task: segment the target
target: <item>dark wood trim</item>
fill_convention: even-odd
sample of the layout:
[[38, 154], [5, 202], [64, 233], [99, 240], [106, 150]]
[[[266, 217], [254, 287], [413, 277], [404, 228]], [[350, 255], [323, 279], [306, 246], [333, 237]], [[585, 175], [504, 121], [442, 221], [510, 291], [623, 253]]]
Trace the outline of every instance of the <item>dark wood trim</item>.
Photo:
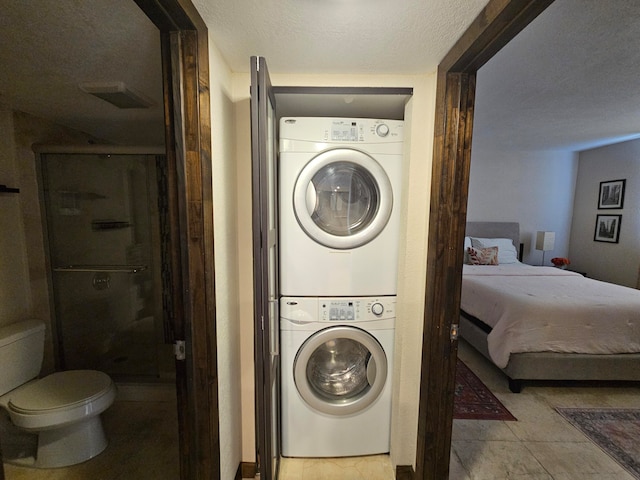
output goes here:
[[[217, 382], [216, 330], [214, 281], [213, 204], [212, 197], [209, 110], [208, 73], [206, 77], [206, 83], [202, 86], [202, 55], [196, 31], [182, 31], [182, 88], [185, 101], [182, 106], [184, 139], [183, 163], [185, 186], [185, 228], [181, 231], [187, 235], [183, 247], [186, 257], [184, 278], [188, 278], [184, 293], [188, 300], [185, 304], [185, 313], [190, 314], [191, 331], [186, 331], [187, 348], [191, 345], [191, 353], [187, 349], [188, 374], [193, 382], [188, 397], [193, 406], [193, 417], [190, 422], [194, 451], [190, 452], [191, 459], [196, 466], [194, 478], [219, 478], [220, 463]], [[203, 122], [203, 110], [207, 112]], [[206, 31], [201, 33], [206, 39]]]
[[415, 473], [412, 466], [408, 465], [397, 465], [396, 468], [396, 477], [395, 475], [396, 480], [414, 480]]
[[[167, 174], [168, 214], [170, 234], [169, 242], [171, 255], [170, 259], [171, 269], [171, 293], [173, 301], [172, 323], [174, 339], [186, 339], [186, 324], [183, 291], [182, 263], [184, 259], [179, 255], [181, 239], [181, 219], [183, 215], [180, 207], [184, 202], [178, 201], [182, 194], [180, 186], [179, 171], [176, 152], [179, 147], [177, 143], [182, 141], [167, 133], [173, 131], [175, 123], [181, 121], [175, 118], [174, 109], [173, 91], [174, 77], [172, 65], [175, 61], [163, 61], [163, 80], [165, 120], [165, 140], [167, 156]], [[191, 471], [188, 453], [193, 447], [190, 442], [188, 413], [189, 409], [179, 408], [177, 412], [179, 429], [180, 459], [180, 470], [182, 479], [189, 479]], [[176, 390], [178, 405], [182, 405], [188, 397], [187, 373], [186, 362], [175, 362], [176, 374]], [[163, 31], [161, 35], [162, 55], [163, 59], [172, 58], [178, 49], [176, 35]]]
[[205, 24], [190, 0], [134, 0], [161, 31], [165, 96], [165, 112], [167, 159], [170, 172], [170, 202], [172, 231], [174, 278], [174, 296], [177, 300], [175, 312], [177, 338], [182, 333], [187, 343], [187, 361], [177, 363], [177, 382], [181, 479], [220, 479], [219, 423], [214, 276], [215, 272], [213, 241], [213, 209], [208, 34]]
[[439, 65], [437, 77], [435, 128], [431, 190], [422, 361], [418, 425], [415, 479], [440, 480], [448, 478], [449, 472], [457, 340], [450, 337], [451, 325], [458, 322], [459, 312], [462, 263], [470, 164], [476, 77], [477, 70], [548, 6], [554, 0], [491, 0]]
[[445, 57], [439, 65], [439, 70], [450, 72], [464, 72], [475, 73], [480, 68], [553, 2], [553, 0], [491, 0], [485, 8]]
[[255, 462], [241, 462], [238, 467], [236, 474], [235, 480], [239, 480], [247, 478], [254, 479], [256, 475], [257, 471], [257, 467]]
[[162, 31], [191, 30], [197, 30], [196, 24], [204, 25], [204, 22], [198, 22], [199, 16], [190, 1], [186, 2], [179, 0], [134, 0], [146, 14], [155, 25]]

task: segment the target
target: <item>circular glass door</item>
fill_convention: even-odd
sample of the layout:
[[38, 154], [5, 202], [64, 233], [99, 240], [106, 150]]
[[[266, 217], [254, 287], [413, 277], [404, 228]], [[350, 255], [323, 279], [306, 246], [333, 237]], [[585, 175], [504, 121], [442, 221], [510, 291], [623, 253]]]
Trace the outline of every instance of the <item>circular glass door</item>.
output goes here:
[[346, 326], [337, 326], [319, 331], [306, 340], [298, 352], [294, 364], [294, 376], [296, 388], [306, 403], [320, 412], [335, 415], [349, 415], [365, 409], [375, 401], [383, 390], [387, 376], [387, 361], [385, 352], [377, 340], [367, 332], [358, 328]]
[[393, 203], [393, 193], [388, 177], [380, 165], [370, 156], [357, 150], [349, 149], [335, 149], [320, 154], [312, 159], [302, 170], [296, 182], [293, 201], [295, 214], [300, 225], [310, 238], [323, 245], [331, 248], [344, 249], [354, 248], [365, 244], [374, 239], [384, 228], [391, 214]]

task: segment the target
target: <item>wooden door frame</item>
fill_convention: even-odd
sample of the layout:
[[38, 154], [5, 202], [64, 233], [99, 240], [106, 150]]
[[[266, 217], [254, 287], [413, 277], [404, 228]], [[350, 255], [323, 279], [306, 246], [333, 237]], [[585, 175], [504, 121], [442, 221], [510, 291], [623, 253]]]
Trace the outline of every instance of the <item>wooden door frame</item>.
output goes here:
[[[435, 125], [430, 207], [421, 377], [419, 406], [415, 479], [440, 480], [448, 478], [450, 462], [457, 340], [452, 334], [452, 326], [458, 324], [461, 286], [463, 247], [469, 179], [476, 76], [478, 69], [490, 59], [553, 2], [553, 0], [491, 0], [438, 66], [437, 79]], [[403, 478], [412, 477], [403, 472]]]
[[176, 362], [180, 453], [180, 476], [181, 480], [220, 478], [220, 450], [214, 272], [213, 208], [208, 36], [206, 25], [190, 0], [134, 0], [160, 31], [163, 69], [166, 150], [167, 150], [171, 239], [174, 310], [176, 338], [186, 340], [186, 360]]

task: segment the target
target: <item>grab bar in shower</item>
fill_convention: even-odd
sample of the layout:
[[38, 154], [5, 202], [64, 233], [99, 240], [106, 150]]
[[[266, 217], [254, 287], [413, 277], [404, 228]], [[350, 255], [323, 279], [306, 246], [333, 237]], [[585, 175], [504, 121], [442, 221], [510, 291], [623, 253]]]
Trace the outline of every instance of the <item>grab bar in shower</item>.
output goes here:
[[147, 265], [69, 265], [67, 266], [59, 266], [52, 268], [56, 272], [99, 272], [122, 273], [137, 273], [147, 269]]

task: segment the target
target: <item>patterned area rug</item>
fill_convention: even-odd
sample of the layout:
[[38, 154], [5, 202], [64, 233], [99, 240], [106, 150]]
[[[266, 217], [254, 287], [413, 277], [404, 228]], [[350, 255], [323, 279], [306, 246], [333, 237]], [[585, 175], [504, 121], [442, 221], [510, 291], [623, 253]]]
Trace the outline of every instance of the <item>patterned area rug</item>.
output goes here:
[[635, 478], [640, 480], [640, 409], [599, 409], [555, 408], [560, 414], [589, 438], [594, 443], [614, 459]]
[[512, 421], [516, 421], [516, 419], [469, 368], [458, 358], [457, 362], [454, 407], [454, 419], [498, 420]]

